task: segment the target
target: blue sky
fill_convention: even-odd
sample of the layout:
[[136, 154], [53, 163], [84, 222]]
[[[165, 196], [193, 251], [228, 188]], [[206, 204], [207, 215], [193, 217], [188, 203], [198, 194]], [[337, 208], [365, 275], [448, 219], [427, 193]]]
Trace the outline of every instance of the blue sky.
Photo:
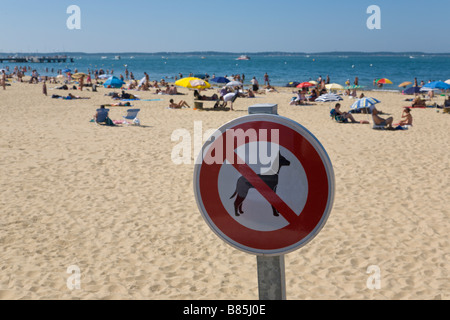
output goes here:
[[[190, 0], [155, 1], [151, 0], [88, 0], [15, 0], [2, 2], [0, 13], [0, 52], [56, 52], [60, 51], [103, 52], [216, 51], [239, 52], [280, 51], [295, 52], [354, 51], [398, 51], [450, 52], [448, 14], [450, 10], [450, 0], [379, 0], [314, 1], [296, 0], [210, 0], [206, 1]], [[78, 5], [81, 10], [81, 30], [69, 30], [65, 24], [69, 16], [66, 11], [70, 5]], [[370, 5], [378, 5], [381, 10], [381, 30], [369, 30], [365, 24], [370, 15], [366, 11]]]

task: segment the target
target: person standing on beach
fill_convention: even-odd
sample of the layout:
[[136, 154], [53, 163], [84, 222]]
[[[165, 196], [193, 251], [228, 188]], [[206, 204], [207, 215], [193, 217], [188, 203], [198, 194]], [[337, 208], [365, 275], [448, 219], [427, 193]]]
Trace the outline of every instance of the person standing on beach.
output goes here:
[[6, 75], [5, 70], [2, 70], [2, 73], [1, 84], [3, 88], [3, 90], [6, 90]]
[[252, 78], [251, 83], [253, 87], [253, 91], [256, 92], [259, 90], [259, 84], [256, 78], [257, 77], [253, 77], [253, 80]]
[[43, 84], [43, 93], [46, 97], [47, 95], [47, 90], [46, 81], [44, 81]]
[[266, 85], [270, 85], [268, 73], [267, 75], [267, 71], [264, 76], [264, 84]]
[[83, 91], [84, 83], [84, 77], [83, 75], [80, 79], [79, 83], [80, 85], [80, 91]]

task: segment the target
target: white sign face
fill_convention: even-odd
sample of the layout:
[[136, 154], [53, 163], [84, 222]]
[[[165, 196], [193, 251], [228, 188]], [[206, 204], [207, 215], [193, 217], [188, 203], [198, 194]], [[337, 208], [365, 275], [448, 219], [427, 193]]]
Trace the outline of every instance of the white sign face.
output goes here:
[[253, 115], [237, 119], [221, 127], [205, 145], [196, 165], [194, 176], [194, 186], [197, 203], [206, 222], [216, 234], [229, 244], [245, 252], [260, 255], [281, 255], [295, 250], [303, 246], [315, 237], [325, 224], [332, 207], [334, 196], [334, 172], [328, 156], [321, 144], [308, 130], [290, 119], [272, 115]]

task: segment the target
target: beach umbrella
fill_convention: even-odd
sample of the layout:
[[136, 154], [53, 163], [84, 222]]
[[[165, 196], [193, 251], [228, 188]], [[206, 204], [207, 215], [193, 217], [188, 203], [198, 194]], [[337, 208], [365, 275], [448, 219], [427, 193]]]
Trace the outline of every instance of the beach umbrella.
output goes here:
[[365, 86], [354, 85], [350, 85], [352, 86], [348, 86], [344, 87], [344, 89], [349, 90], [359, 89], [363, 89], [364, 87]]
[[450, 85], [450, 79], [446, 81], [445, 82], [445, 83]]
[[224, 77], [217, 77], [209, 80], [211, 81], [209, 82], [213, 82], [219, 84], [225, 84], [230, 82], [231, 81]]
[[319, 82], [313, 80], [308, 82], [311, 84], [316, 85], [319, 84], [317, 83]]
[[[440, 81], [436, 81], [427, 84], [423, 86], [423, 89], [434, 89], [446, 90], [450, 90], [450, 85], [444, 82]], [[428, 90], [429, 91], [431, 90]]]
[[229, 87], [238, 87], [244, 85], [240, 82], [238, 81], [231, 81], [227, 83], [226, 86]]
[[336, 94], [326, 94], [322, 95], [314, 101], [319, 102], [325, 102], [342, 101], [343, 99], [343, 98]]
[[420, 92], [421, 88], [422, 87], [411, 87], [407, 89], [402, 92], [406, 95], [412, 95]]
[[404, 82], [397, 87], [405, 87], [405, 88], [410, 85], [412, 85], [412, 82]]
[[380, 78], [382, 79], [378, 79], [377, 82], [379, 84], [393, 84], [392, 81], [386, 78]]
[[305, 88], [314, 87], [315, 85], [308, 82], [303, 82], [296, 86], [298, 88]]
[[341, 85], [336, 83], [331, 83], [333, 84], [328, 84], [325, 86], [327, 90], [341, 90], [345, 88]]
[[175, 82], [175, 85], [191, 89], [197, 89], [201, 90], [206, 89], [211, 87], [211, 85], [207, 82], [201, 79], [193, 77], [187, 77], [189, 78], [184, 78], [179, 80]]
[[146, 81], [146, 77], [144, 77], [139, 81], [139, 85], [137, 86], [141, 87], [144, 83]]
[[107, 79], [111, 76], [105, 74], [103, 74], [97, 77], [100, 79]]
[[76, 79], [80, 79], [84, 77], [87, 77], [88, 75], [84, 73], [77, 73], [71, 76], [73, 77], [71, 78]]
[[71, 69], [65, 69], [61, 71], [64, 73], [72, 72], [71, 71]]
[[104, 83], [104, 87], [107, 88], [109, 87], [114, 88], [121, 88], [125, 83], [125, 82], [114, 76], [112, 76]]
[[420, 87], [420, 92], [426, 92], [433, 91], [437, 92], [442, 89], [434, 88], [426, 87], [422, 87], [421, 89]]
[[360, 99], [353, 104], [350, 108], [355, 110], [360, 109], [369, 108], [379, 103], [381, 103], [382, 102], [374, 98], [362, 98], [364, 99]]

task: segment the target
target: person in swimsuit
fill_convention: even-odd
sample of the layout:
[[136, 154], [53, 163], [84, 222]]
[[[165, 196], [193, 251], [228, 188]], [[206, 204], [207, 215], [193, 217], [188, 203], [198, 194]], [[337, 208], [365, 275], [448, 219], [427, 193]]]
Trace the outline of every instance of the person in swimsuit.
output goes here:
[[357, 123], [357, 122], [354, 118], [352, 114], [345, 112], [340, 111], [340, 108], [341, 106], [338, 102], [335, 106], [335, 108], [336, 116], [340, 116], [346, 123], [350, 120], [353, 123]]
[[389, 127], [387, 128], [392, 129], [393, 118], [391, 117], [387, 118], [389, 119], [384, 119], [379, 116], [379, 111], [375, 108], [373, 108], [372, 115], [373, 121], [375, 125]]
[[184, 101], [183, 100], [178, 103], [175, 103], [173, 99], [171, 99], [170, 102], [169, 108], [172, 109], [182, 109], [180, 108], [185, 107], [190, 108], [190, 106]]
[[412, 117], [410, 108], [405, 108], [402, 115], [402, 120], [396, 125], [399, 126], [405, 126], [407, 125], [412, 126], [413, 121], [413, 117]]

